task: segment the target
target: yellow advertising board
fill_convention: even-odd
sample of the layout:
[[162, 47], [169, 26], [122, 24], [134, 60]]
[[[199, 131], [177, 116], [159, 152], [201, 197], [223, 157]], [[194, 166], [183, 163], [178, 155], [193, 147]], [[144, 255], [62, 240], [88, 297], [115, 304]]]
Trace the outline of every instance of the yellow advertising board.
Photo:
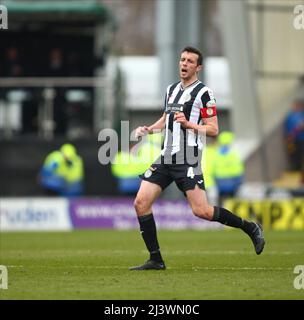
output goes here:
[[304, 230], [304, 198], [292, 198], [294, 199], [282, 200], [274, 200], [268, 199], [255, 201], [239, 199], [229, 199], [224, 202], [224, 207], [239, 216], [246, 219], [258, 221], [262, 223], [264, 229], [285, 230]]

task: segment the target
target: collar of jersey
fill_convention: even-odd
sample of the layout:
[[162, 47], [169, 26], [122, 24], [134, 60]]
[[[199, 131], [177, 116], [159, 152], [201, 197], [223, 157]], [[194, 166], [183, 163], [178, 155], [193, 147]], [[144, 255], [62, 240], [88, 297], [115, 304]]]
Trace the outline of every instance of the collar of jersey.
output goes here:
[[192, 86], [200, 81], [198, 78], [196, 81], [192, 83], [185, 87], [182, 86], [182, 82], [180, 82], [180, 89], [183, 91], [188, 88]]

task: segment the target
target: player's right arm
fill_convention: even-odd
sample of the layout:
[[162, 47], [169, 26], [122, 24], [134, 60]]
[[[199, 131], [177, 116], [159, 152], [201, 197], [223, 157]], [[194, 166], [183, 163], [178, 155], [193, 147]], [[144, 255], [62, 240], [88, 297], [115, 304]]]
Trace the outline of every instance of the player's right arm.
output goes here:
[[164, 129], [166, 121], [166, 115], [167, 114], [163, 113], [162, 117], [159, 119], [153, 124], [149, 126], [141, 126], [136, 129], [135, 133], [135, 137], [138, 138], [144, 136], [148, 134], [151, 134], [159, 132]]

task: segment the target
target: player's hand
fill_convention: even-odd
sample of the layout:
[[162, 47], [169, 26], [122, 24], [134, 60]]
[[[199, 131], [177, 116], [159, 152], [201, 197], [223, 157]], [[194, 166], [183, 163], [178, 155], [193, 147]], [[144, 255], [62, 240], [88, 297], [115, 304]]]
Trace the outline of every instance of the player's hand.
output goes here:
[[141, 126], [137, 128], [135, 132], [135, 138], [138, 139], [143, 136], [147, 135], [150, 131], [149, 127], [145, 126]]
[[178, 123], [180, 123], [184, 128], [188, 128], [188, 121], [185, 116], [183, 112], [176, 112], [174, 116], [174, 120]]

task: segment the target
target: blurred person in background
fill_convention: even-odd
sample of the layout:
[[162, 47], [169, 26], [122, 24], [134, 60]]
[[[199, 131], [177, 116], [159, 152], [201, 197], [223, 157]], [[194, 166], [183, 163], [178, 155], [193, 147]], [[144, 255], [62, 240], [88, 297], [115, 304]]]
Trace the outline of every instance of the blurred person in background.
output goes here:
[[304, 184], [304, 100], [295, 100], [292, 105], [292, 108], [286, 117], [284, 125], [287, 148], [290, 164], [291, 169], [297, 171], [301, 171], [301, 183]]
[[46, 158], [40, 171], [40, 184], [48, 195], [71, 196], [81, 196], [84, 192], [84, 171], [82, 158], [78, 155], [75, 147], [71, 144], [63, 144], [61, 148], [50, 153]]
[[217, 149], [217, 145], [215, 140], [211, 140], [206, 146], [204, 146], [202, 159], [201, 163], [206, 192], [209, 203], [214, 205], [218, 205], [218, 190], [215, 179], [214, 174], [215, 165], [215, 161]]
[[[2, 77], [21, 77], [25, 76], [25, 69], [23, 64], [24, 62], [22, 61], [20, 53], [17, 47], [13, 46], [11, 46], [7, 48], [7, 49], [4, 53], [4, 57], [0, 56], [1, 60], [0, 62], [1, 66], [0, 75]], [[2, 87], [0, 91], [0, 98], [3, 98], [4, 100], [8, 99], [8, 93], [16, 89], [21, 89], [18, 87]]]
[[12, 46], [13, 47], [9, 47], [6, 51], [5, 60], [3, 66], [3, 76], [8, 77], [20, 77], [24, 76], [24, 68], [23, 63], [21, 60], [20, 54], [17, 48]]
[[111, 171], [117, 182], [118, 192], [122, 195], [135, 195], [137, 192], [140, 185], [140, 180], [138, 176], [141, 173], [138, 169], [137, 162], [133, 154], [127, 151], [120, 150], [116, 155], [111, 165]]
[[213, 172], [219, 194], [220, 200], [221, 205], [224, 199], [230, 197], [234, 197], [242, 184], [244, 179], [244, 164], [239, 153], [233, 146], [234, 141], [235, 137], [233, 133], [228, 131], [223, 131], [218, 137], [218, 146], [213, 159], [214, 163]]
[[63, 53], [61, 49], [59, 48], [52, 48], [49, 54], [49, 59], [47, 67], [47, 75], [51, 77], [59, 77], [64, 76], [66, 75], [65, 68], [66, 70], [63, 57]]
[[[11, 102], [16, 105], [20, 113], [21, 117], [22, 126], [21, 127], [23, 133], [27, 133], [36, 131], [38, 127], [37, 121], [38, 113], [38, 104], [36, 94], [37, 90], [32, 87], [25, 86], [27, 87], [15, 86], [17, 87], [13, 87], [1, 88], [0, 92], [2, 97], [10, 105]], [[16, 46], [9, 46], [5, 52], [4, 60], [0, 62], [3, 63], [3, 74], [0, 76], [9, 77], [23, 77], [31, 75], [31, 69], [26, 63], [25, 55], [21, 53], [23, 52]]]
[[137, 145], [135, 145], [133, 149], [131, 151], [135, 154], [137, 158], [138, 164], [140, 167], [140, 174], [141, 174], [146, 171], [155, 160], [159, 157], [161, 153], [162, 139], [162, 134], [160, 133], [154, 133], [153, 135], [149, 135], [145, 137], [142, 141], [142, 142]]
[[123, 195], [135, 195], [138, 191], [140, 184], [141, 180], [139, 177], [140, 174], [149, 168], [150, 164], [159, 156], [161, 149], [161, 141], [162, 137], [161, 134], [150, 135], [142, 144], [131, 146], [130, 152], [121, 150], [117, 153], [111, 166], [111, 170], [113, 175], [117, 180], [118, 188], [119, 193]]
[[141, 176], [142, 182], [134, 203], [142, 236], [150, 256], [148, 260], [142, 265], [131, 267], [130, 270], [165, 270], [166, 267], [161, 254], [157, 236], [156, 226], [152, 210], [152, 205], [166, 187], [174, 181], [179, 189], [183, 192], [187, 199], [194, 215], [199, 218], [218, 222], [225, 225], [243, 230], [252, 240], [256, 254], [260, 254], [263, 250], [265, 242], [261, 225], [248, 221], [237, 216], [225, 208], [210, 205], [207, 200], [201, 167], [202, 143], [202, 136], [216, 137], [218, 133], [218, 124], [215, 99], [212, 90], [203, 84], [198, 78], [198, 73], [202, 68], [203, 57], [198, 49], [191, 47], [186, 47], [181, 52], [179, 64], [179, 71], [180, 81], [168, 86], [166, 91], [163, 116], [150, 126], [141, 126], [136, 129], [135, 137], [141, 137], [165, 129], [165, 140], [161, 155]]

